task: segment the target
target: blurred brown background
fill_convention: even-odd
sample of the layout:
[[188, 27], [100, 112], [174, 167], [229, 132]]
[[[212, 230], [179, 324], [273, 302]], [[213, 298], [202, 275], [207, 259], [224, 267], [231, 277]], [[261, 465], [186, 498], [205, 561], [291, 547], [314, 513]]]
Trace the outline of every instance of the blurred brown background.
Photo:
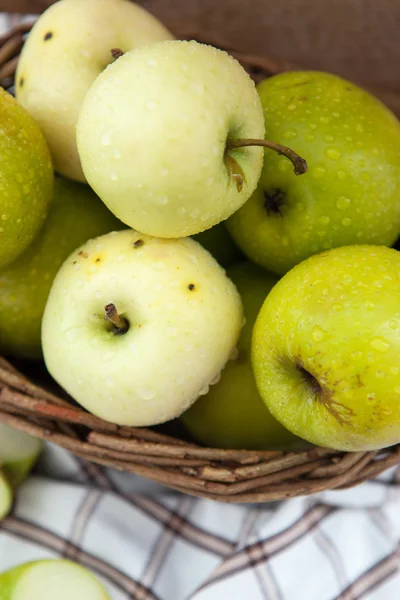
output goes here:
[[[400, 45], [399, 40], [400, 18], [400, 0], [199, 0], [137, 0], [144, 6], [172, 26], [175, 21], [184, 22], [190, 31], [200, 30], [211, 37], [221, 35], [232, 47], [249, 52], [292, 61], [310, 68], [323, 68], [349, 77], [360, 82], [369, 81], [384, 87], [389, 86], [400, 89]], [[52, 3], [51, 0], [0, 0], [0, 10], [11, 10], [15, 12], [39, 12]]]

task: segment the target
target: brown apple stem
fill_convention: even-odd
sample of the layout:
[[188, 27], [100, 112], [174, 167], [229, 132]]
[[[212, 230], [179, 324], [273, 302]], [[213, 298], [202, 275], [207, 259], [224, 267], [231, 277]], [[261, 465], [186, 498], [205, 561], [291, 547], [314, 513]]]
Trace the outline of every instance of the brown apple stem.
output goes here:
[[272, 150], [288, 158], [292, 163], [294, 167], [294, 172], [297, 176], [306, 173], [308, 169], [307, 161], [301, 157], [293, 150], [287, 147], [268, 140], [258, 139], [239, 139], [237, 140], [229, 140], [227, 143], [227, 150], [244, 147], [253, 146], [261, 146]]
[[119, 48], [114, 48], [110, 50], [113, 57], [115, 60], [119, 58], [123, 55], [124, 55], [124, 51], [123, 51]]
[[105, 306], [105, 314], [104, 316], [105, 320], [109, 321], [113, 326], [114, 333], [119, 334], [123, 334], [127, 332], [129, 328], [129, 324], [127, 320], [118, 314], [115, 304], [111, 303]]

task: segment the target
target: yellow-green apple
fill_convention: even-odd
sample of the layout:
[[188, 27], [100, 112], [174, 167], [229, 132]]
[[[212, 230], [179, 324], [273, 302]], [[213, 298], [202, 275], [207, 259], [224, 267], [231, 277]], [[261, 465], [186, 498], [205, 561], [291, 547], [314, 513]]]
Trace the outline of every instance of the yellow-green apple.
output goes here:
[[91, 572], [76, 563], [66, 560], [42, 560], [21, 565], [0, 574], [0, 587], [3, 600], [111, 600], [104, 587], [98, 581]]
[[52, 282], [59, 268], [72, 251], [91, 238], [124, 227], [105, 206], [89, 187], [56, 177], [54, 185], [54, 200], [45, 224], [36, 239], [15, 262], [0, 272], [0, 350], [3, 354], [32, 359], [41, 358], [41, 320]]
[[235, 287], [209, 252], [192, 239], [161, 240], [128, 230], [108, 234], [88, 242], [68, 258], [56, 276], [46, 306], [42, 324], [42, 344], [45, 361], [50, 374], [74, 399], [92, 413], [106, 420], [123, 425], [146, 426], [164, 422], [179, 416], [200, 394], [204, 393], [223, 368], [235, 347], [242, 322], [242, 307], [240, 297]]
[[4, 472], [0, 468], [0, 521], [6, 517], [9, 513], [12, 507], [13, 499], [13, 494], [12, 487], [7, 477]]
[[166, 239], [196, 234], [227, 218], [245, 202], [256, 187], [262, 169], [263, 151], [258, 147], [231, 147], [238, 139], [264, 138], [264, 119], [261, 104], [253, 82], [240, 64], [225, 52], [197, 42], [164, 41], [125, 54], [104, 70], [91, 87], [84, 100], [77, 127], [78, 148], [84, 173], [89, 183], [114, 214], [128, 225], [144, 233]]
[[52, 200], [53, 176], [52, 165], [49, 151], [39, 127], [25, 109], [21, 107], [9, 93], [0, 88], [0, 239], [0, 268], [4, 267], [18, 257], [32, 241], [45, 221]]
[[52, 153], [56, 170], [66, 176], [81, 182], [85, 181], [76, 147], [76, 125], [83, 100], [91, 84], [106, 66], [114, 60], [112, 50], [119, 49], [126, 51], [161, 40], [172, 39], [172, 34], [154, 17], [141, 7], [131, 2], [122, 0], [61, 0], [46, 10], [34, 26], [23, 48], [16, 75], [16, 93], [18, 101], [28, 110], [41, 126]]
[[233, 241], [226, 228], [225, 223], [221, 222], [213, 227], [193, 236], [193, 238], [197, 241], [212, 254], [219, 264], [225, 268], [229, 267], [239, 262], [245, 258], [243, 254]]
[[235, 241], [250, 259], [281, 275], [304, 259], [325, 249], [352, 244], [392, 245], [400, 230], [400, 125], [396, 117], [379, 101], [364, 90], [336, 76], [320, 72], [287, 72], [263, 81], [258, 87], [266, 121], [266, 135], [276, 142], [288, 143], [308, 161], [308, 174], [295, 178], [285, 159], [271, 152], [265, 153], [264, 165], [259, 185], [249, 201], [228, 220], [228, 228]]
[[227, 270], [227, 274], [235, 284], [241, 296], [244, 308], [245, 323], [240, 334], [237, 357], [229, 361], [221, 374], [220, 380], [212, 386], [207, 394], [201, 397], [181, 417], [182, 422], [195, 438], [205, 445], [224, 448], [267, 449], [289, 449], [299, 445], [299, 440], [283, 427], [271, 414], [260, 397], [255, 382], [250, 357], [252, 329], [259, 311], [266, 297], [277, 281], [276, 276], [268, 274], [264, 269], [248, 262], [241, 262]]
[[257, 385], [261, 395], [273, 415], [292, 432], [317, 445], [348, 451], [376, 450], [400, 442], [400, 368], [399, 363], [400, 341], [400, 255], [396, 250], [380, 246], [360, 246], [333, 249], [307, 259], [284, 276], [273, 289], [265, 301], [255, 324], [252, 342], [252, 360]]
[[35, 464], [38, 458], [42, 448], [42, 442], [37, 438], [29, 435], [22, 431], [17, 430], [5, 424], [0, 424], [0, 468], [13, 487], [19, 486], [27, 476]]

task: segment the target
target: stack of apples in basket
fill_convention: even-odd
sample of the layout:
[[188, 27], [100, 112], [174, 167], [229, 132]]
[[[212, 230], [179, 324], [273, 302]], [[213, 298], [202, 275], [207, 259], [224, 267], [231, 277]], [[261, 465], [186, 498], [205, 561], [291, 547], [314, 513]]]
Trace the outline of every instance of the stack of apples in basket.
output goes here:
[[[178, 417], [196, 442], [221, 448], [294, 450], [309, 443], [345, 451], [380, 449], [400, 442], [400, 256], [394, 246], [400, 232], [400, 126], [397, 119], [377, 98], [336, 75], [313, 71], [292, 71], [276, 75], [255, 86], [243, 67], [224, 51], [193, 41], [179, 41], [149, 13], [126, 0], [61, 0], [40, 16], [24, 46], [15, 78], [15, 99], [3, 90], [0, 97], [0, 351], [3, 356], [44, 361], [51, 376], [77, 403], [101, 419], [125, 426], [153, 426]], [[3, 513], [9, 507], [12, 486], [22, 477], [8, 478], [7, 463], [22, 463], [25, 476], [39, 450], [29, 437], [15, 445], [11, 432], [1, 433]], [[25, 599], [23, 590], [40, 586], [45, 571], [57, 568], [47, 562], [8, 574], [9, 598]], [[80, 573], [65, 586], [66, 599], [74, 596], [74, 582], [84, 577], [88, 600], [106, 598], [95, 582]], [[67, 562], [60, 570], [75, 569]]]

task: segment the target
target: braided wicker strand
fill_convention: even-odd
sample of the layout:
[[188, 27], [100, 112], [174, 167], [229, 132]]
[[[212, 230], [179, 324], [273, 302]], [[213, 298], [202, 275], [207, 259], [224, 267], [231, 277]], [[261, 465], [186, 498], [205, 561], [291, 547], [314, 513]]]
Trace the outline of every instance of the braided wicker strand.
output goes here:
[[[121, 427], [106, 422], [88, 413], [65, 398], [65, 394], [52, 392], [54, 382], [45, 387], [32, 383], [9, 362], [0, 357], [0, 422], [52, 442], [87, 460], [123, 471], [135, 473], [163, 484], [178, 491], [200, 497], [227, 502], [245, 503], [273, 501], [333, 489], [345, 489], [369, 479], [400, 462], [400, 445], [377, 452], [346, 453], [317, 447], [295, 452], [229, 450], [206, 448], [148, 428]], [[296, 67], [287, 63], [281, 63], [265, 57], [256, 57], [234, 51], [220, 40], [207, 39], [201, 33], [185, 29], [184, 25], [175, 24], [170, 27], [180, 39], [196, 39], [225, 49], [238, 59], [255, 81]], [[12, 89], [19, 54], [31, 25], [24, 24], [16, 27], [0, 39], [0, 84], [7, 89]], [[372, 90], [396, 112], [400, 115], [400, 94], [391, 90]]]

